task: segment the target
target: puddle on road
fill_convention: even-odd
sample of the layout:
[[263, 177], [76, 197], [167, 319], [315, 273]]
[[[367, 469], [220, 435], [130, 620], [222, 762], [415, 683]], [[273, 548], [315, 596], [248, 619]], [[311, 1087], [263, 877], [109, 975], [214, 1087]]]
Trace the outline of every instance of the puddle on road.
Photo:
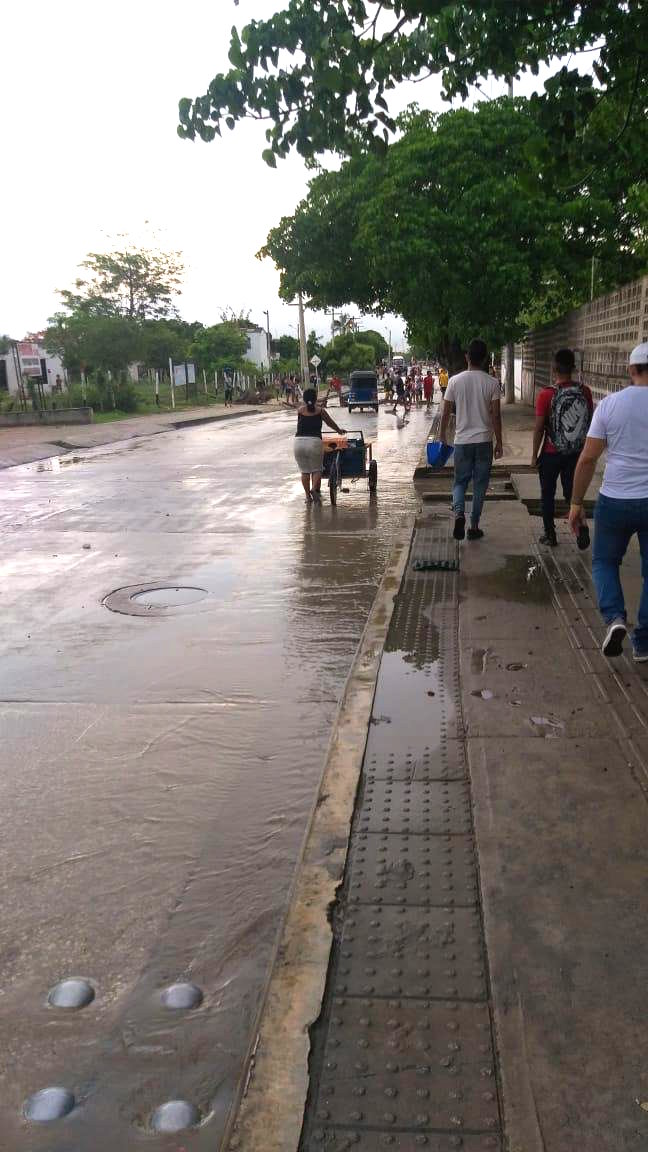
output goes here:
[[442, 718], [452, 713], [451, 702], [440, 680], [440, 661], [417, 664], [411, 652], [398, 650], [384, 651], [372, 715], [380, 722], [371, 727], [367, 748], [367, 763], [373, 754], [379, 754], [381, 758], [392, 755], [402, 758], [412, 744], [425, 747], [432, 752], [440, 748]]

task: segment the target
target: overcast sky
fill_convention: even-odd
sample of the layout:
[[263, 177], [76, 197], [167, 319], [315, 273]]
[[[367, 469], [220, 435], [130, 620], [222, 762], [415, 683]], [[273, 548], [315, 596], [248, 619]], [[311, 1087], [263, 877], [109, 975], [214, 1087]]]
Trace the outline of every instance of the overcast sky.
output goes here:
[[[271, 171], [261, 159], [263, 125], [245, 122], [210, 144], [182, 141], [176, 134], [178, 99], [203, 93], [214, 73], [227, 67], [230, 26], [266, 16], [285, 5], [278, 0], [196, 0], [113, 0], [104, 6], [83, 0], [13, 0], [3, 8], [3, 53], [0, 82], [3, 122], [0, 331], [16, 338], [42, 327], [58, 306], [56, 289], [72, 286], [80, 260], [90, 251], [109, 250], [113, 236], [127, 232], [133, 239], [183, 251], [186, 268], [185, 288], [179, 306], [183, 318], [214, 324], [226, 306], [250, 311], [253, 319], [264, 324], [262, 309], [269, 309], [273, 333], [290, 332], [296, 313], [278, 300], [278, 276], [272, 264], [254, 259], [270, 228], [293, 210], [306, 191], [308, 174], [301, 160], [293, 155]], [[436, 78], [398, 93], [399, 108], [414, 99], [427, 107], [441, 107]], [[362, 323], [392, 334], [396, 348], [403, 342], [403, 325], [392, 318]], [[324, 316], [310, 313], [306, 325], [324, 336], [331, 322]]]

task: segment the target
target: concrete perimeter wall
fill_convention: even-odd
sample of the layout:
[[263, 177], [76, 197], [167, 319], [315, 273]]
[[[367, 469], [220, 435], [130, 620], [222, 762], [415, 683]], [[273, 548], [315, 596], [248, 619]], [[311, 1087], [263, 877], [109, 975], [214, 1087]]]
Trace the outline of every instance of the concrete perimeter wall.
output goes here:
[[0, 413], [0, 427], [47, 425], [90, 424], [93, 420], [93, 409], [89, 407], [10, 412]]
[[526, 334], [522, 347], [522, 380], [521, 395], [524, 402], [533, 403], [535, 391], [551, 382], [551, 356], [559, 347], [571, 347], [575, 353], [581, 381], [590, 387], [596, 401], [624, 386], [628, 381], [627, 368], [628, 355], [633, 346], [648, 338], [648, 275], [592, 301], [554, 321]]

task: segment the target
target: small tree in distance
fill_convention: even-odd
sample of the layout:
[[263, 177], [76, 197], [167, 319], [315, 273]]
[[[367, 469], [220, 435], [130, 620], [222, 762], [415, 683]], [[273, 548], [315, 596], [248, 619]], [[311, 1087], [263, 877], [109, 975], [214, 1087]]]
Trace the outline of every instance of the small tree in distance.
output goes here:
[[139, 321], [177, 317], [178, 313], [173, 301], [180, 294], [184, 267], [180, 253], [149, 250], [129, 246], [109, 253], [89, 253], [80, 266], [88, 274], [77, 278], [73, 290], [59, 290], [64, 307], [71, 312], [81, 312], [88, 316], [121, 317]]

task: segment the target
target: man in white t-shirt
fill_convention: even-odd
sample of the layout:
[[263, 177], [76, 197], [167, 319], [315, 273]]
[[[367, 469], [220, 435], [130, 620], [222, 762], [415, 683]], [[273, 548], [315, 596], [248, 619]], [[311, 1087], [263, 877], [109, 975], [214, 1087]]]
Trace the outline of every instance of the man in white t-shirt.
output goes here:
[[592, 570], [600, 611], [608, 627], [602, 649], [604, 655], [615, 658], [621, 654], [627, 630], [627, 617], [620, 575], [620, 566], [632, 536], [637, 533], [641, 555], [643, 583], [636, 626], [632, 638], [635, 662], [648, 662], [648, 342], [644, 342], [631, 351], [629, 363], [630, 386], [605, 397], [596, 408], [588, 436], [575, 473], [569, 522], [576, 535], [585, 521], [583, 502], [594, 473], [597, 461], [606, 447], [608, 454], [604, 477], [596, 507]]
[[495, 436], [495, 457], [502, 457], [502, 431], [499, 384], [483, 370], [488, 360], [487, 345], [482, 339], [472, 339], [467, 354], [468, 370], [451, 377], [444, 398], [439, 438], [444, 444], [451, 415], [455, 414], [453, 511], [455, 515], [454, 538], [463, 541], [465, 534], [465, 497], [468, 484], [472, 481], [471, 523], [467, 534], [470, 541], [484, 537], [479, 525], [483, 504], [490, 479], [493, 457], [493, 440]]

